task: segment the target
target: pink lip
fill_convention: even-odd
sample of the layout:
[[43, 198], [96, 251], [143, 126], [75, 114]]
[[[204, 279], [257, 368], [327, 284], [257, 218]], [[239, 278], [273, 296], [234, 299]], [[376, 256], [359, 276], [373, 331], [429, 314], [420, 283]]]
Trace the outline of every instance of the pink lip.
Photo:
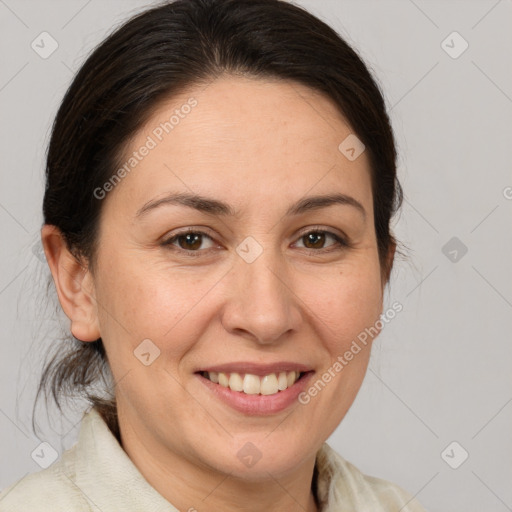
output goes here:
[[[306, 389], [309, 381], [314, 373], [312, 370], [306, 373], [289, 388], [272, 395], [252, 395], [238, 392], [214, 383], [204, 377], [199, 373], [195, 374], [200, 381], [205, 385], [207, 389], [223, 402], [240, 412], [250, 415], [269, 415], [281, 412], [297, 401], [299, 394]], [[204, 370], [202, 371], [220, 371], [222, 370]], [[221, 366], [224, 369], [230, 366]], [[268, 371], [267, 365], [264, 372]], [[236, 366], [239, 370], [241, 366]]]
[[259, 376], [264, 376], [273, 373], [295, 371], [305, 373], [311, 371], [312, 368], [302, 364], [292, 362], [283, 361], [269, 364], [259, 364], [252, 362], [235, 362], [206, 367], [196, 370], [196, 372], [201, 372], [205, 371], [210, 372], [216, 372], [231, 373], [235, 372], [243, 374], [248, 373]]

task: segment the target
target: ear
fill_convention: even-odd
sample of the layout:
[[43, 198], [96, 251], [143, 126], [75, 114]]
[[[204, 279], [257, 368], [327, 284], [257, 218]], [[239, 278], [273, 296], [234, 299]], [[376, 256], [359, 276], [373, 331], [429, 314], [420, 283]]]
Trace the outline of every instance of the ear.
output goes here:
[[385, 259], [385, 266], [382, 273], [382, 290], [389, 280], [393, 266], [396, 249], [396, 243], [393, 239], [390, 243], [389, 249]]
[[90, 341], [96, 341], [100, 336], [94, 286], [92, 275], [69, 251], [61, 232], [57, 227], [45, 224], [41, 230], [41, 238], [47, 261], [51, 271], [61, 306], [66, 315], [71, 320], [71, 333], [78, 339], [85, 342]]

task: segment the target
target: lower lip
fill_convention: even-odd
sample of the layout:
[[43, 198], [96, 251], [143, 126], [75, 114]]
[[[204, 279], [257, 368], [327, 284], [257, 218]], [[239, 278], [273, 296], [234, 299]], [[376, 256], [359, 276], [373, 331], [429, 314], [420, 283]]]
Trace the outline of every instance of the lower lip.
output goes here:
[[216, 396], [222, 401], [236, 410], [243, 413], [251, 415], [269, 415], [281, 412], [297, 401], [299, 395], [307, 386], [307, 384], [314, 372], [311, 371], [306, 373], [290, 387], [285, 390], [271, 395], [249, 394], [242, 392], [233, 391], [228, 387], [224, 387], [219, 384], [214, 383], [200, 374], [196, 374], [200, 381]]

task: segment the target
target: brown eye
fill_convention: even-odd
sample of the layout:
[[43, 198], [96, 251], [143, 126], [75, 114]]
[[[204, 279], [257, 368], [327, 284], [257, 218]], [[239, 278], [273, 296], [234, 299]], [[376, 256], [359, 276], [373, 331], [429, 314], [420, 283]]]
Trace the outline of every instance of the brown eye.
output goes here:
[[[316, 231], [311, 231], [301, 236], [299, 240], [302, 240], [305, 248], [312, 250], [318, 250], [334, 248], [336, 246], [340, 246], [344, 247], [348, 245], [342, 238], [333, 233], [327, 231], [323, 231], [315, 230]], [[332, 243], [325, 248], [326, 239], [330, 238], [334, 240], [334, 243]]]
[[189, 233], [184, 235], [180, 235], [176, 238], [178, 241], [178, 245], [182, 248], [188, 250], [192, 250], [199, 249], [201, 245], [202, 241], [202, 235], [195, 233]]
[[325, 233], [316, 232], [312, 232], [303, 236], [305, 241], [305, 245], [307, 248], [318, 249], [322, 249], [325, 242]]
[[[179, 233], [171, 237], [162, 243], [163, 246], [172, 246], [172, 248], [181, 249], [185, 251], [196, 252], [201, 252], [212, 247], [213, 247], [212, 238], [205, 233], [200, 231], [186, 231], [188, 232]], [[206, 247], [202, 247], [206, 239], [210, 241], [210, 245]]]

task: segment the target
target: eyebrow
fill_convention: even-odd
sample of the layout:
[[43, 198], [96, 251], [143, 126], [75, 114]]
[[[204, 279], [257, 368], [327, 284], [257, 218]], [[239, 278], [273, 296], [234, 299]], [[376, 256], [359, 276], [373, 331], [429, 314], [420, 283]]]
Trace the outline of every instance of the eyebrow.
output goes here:
[[[136, 213], [136, 217], [140, 217], [162, 205], [177, 205], [189, 207], [208, 214], [218, 216], [224, 216], [239, 217], [239, 213], [233, 207], [226, 203], [212, 198], [190, 193], [173, 193], [162, 198], [150, 200], [141, 207]], [[299, 215], [308, 211], [324, 208], [334, 205], [344, 205], [354, 207], [366, 220], [366, 211], [362, 204], [354, 198], [348, 195], [340, 193], [321, 195], [307, 197], [300, 200], [288, 208], [284, 216], [290, 216]]]

